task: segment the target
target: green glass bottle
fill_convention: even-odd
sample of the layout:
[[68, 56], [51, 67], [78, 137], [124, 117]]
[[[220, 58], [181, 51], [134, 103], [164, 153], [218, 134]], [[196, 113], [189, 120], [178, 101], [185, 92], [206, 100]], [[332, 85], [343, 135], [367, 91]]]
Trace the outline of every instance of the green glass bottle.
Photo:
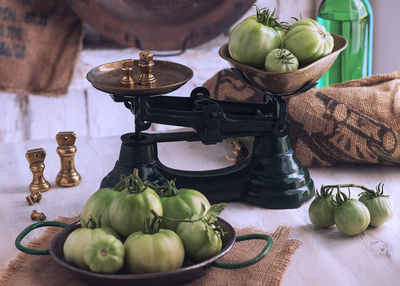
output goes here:
[[324, 0], [319, 7], [317, 21], [323, 25], [328, 31], [345, 37], [348, 41], [348, 46], [338, 57], [335, 62], [326, 74], [320, 79], [318, 87], [322, 87], [364, 77], [371, 75], [372, 67], [372, 48], [373, 26], [373, 15], [371, 6], [368, 0]]

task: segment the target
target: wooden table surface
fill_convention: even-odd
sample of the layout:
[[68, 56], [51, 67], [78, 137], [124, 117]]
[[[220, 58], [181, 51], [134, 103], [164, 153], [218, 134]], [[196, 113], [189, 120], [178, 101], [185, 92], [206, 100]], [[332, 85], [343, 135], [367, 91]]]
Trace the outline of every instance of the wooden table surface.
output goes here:
[[[368, 229], [360, 235], [353, 237], [344, 236], [334, 227], [327, 229], [318, 229], [311, 224], [308, 215], [309, 201], [298, 209], [282, 210], [269, 210], [242, 203], [229, 203], [226, 209], [221, 216], [233, 225], [239, 227], [252, 226], [272, 233], [280, 224], [292, 227], [291, 237], [299, 240], [303, 243], [295, 253], [284, 277], [282, 285], [400, 285], [400, 217], [396, 206], [400, 206], [400, 167], [355, 165], [328, 168], [309, 168], [312, 177], [318, 189], [322, 184], [357, 183], [372, 188], [380, 182], [385, 183], [385, 191], [390, 194], [395, 207], [395, 212], [391, 221], [376, 229]], [[55, 140], [30, 141], [12, 144], [0, 144], [0, 221], [1, 225], [0, 238], [0, 274], [4, 272], [9, 261], [17, 256], [18, 252], [14, 245], [15, 238], [25, 227], [32, 223], [29, 215], [33, 209], [45, 213], [47, 220], [53, 220], [60, 216], [74, 216], [78, 215], [89, 196], [98, 189], [100, 181], [113, 167], [118, 156], [120, 147], [120, 137], [112, 137], [95, 139], [78, 137], [76, 143], [78, 150], [75, 158], [77, 169], [82, 176], [82, 181], [79, 186], [71, 188], [61, 188], [55, 185], [55, 179], [60, 167], [59, 157], [56, 152], [57, 144]], [[230, 165], [223, 155], [230, 154], [230, 148], [226, 142], [211, 146], [205, 146], [199, 143], [180, 142], [159, 144], [159, 155], [162, 162], [171, 167], [190, 170], [202, 170], [213, 169]], [[25, 200], [32, 177], [25, 155], [26, 151], [35, 148], [44, 148], [47, 153], [44, 175], [51, 185], [51, 189], [43, 194], [42, 201], [30, 207]], [[32, 238], [40, 236], [44, 229], [37, 229], [23, 240], [24, 245]]]

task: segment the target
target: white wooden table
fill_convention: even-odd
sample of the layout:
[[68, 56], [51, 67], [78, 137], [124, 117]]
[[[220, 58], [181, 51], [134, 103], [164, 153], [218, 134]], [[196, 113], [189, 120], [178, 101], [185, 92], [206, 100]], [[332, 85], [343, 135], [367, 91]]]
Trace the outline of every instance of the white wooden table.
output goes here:
[[[309, 202], [297, 209], [285, 210], [268, 210], [242, 203], [229, 203], [226, 210], [220, 215], [236, 227], [252, 226], [272, 233], [280, 225], [292, 226], [291, 236], [301, 241], [302, 245], [295, 253], [283, 279], [283, 285], [393, 285], [400, 285], [400, 217], [397, 207], [391, 221], [376, 229], [369, 229], [359, 236], [349, 238], [340, 234], [336, 228], [325, 230], [318, 229], [311, 224], [308, 217]], [[45, 213], [47, 220], [53, 220], [60, 216], [77, 216], [89, 196], [96, 191], [102, 178], [112, 169], [119, 154], [120, 142], [119, 136], [100, 139], [78, 138], [76, 144], [78, 151], [76, 155], [76, 166], [83, 179], [79, 186], [71, 188], [61, 188], [56, 186], [55, 179], [60, 167], [59, 157], [56, 152], [57, 145], [55, 140], [31, 141], [12, 144], [0, 144], [0, 274], [5, 270], [9, 261], [17, 256], [18, 252], [14, 245], [15, 238], [25, 227], [32, 223], [29, 215], [33, 209]], [[353, 166], [329, 168], [310, 168], [311, 175], [318, 189], [322, 184], [345, 183], [358, 183], [372, 188], [380, 182], [384, 182], [386, 192], [390, 194], [395, 206], [400, 206], [400, 167], [366, 166]], [[171, 167], [190, 170], [200, 170], [213, 169], [230, 165], [223, 155], [231, 153], [228, 144], [222, 143], [212, 146], [204, 146], [199, 143], [159, 143], [159, 154], [162, 162]], [[25, 156], [26, 150], [42, 147], [47, 151], [45, 177], [52, 186], [39, 203], [29, 207], [25, 199], [32, 176]], [[23, 244], [42, 233], [44, 229], [37, 229], [23, 240]]]

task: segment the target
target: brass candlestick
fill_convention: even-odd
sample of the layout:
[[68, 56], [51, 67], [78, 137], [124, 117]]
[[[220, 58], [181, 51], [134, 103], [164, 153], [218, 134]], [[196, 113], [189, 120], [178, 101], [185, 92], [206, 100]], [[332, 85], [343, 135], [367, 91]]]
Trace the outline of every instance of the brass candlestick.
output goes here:
[[31, 193], [43, 192], [47, 191], [50, 187], [49, 183], [44, 177], [43, 173], [45, 166], [44, 161], [46, 154], [45, 150], [42, 148], [36, 148], [38, 149], [27, 150], [26, 157], [30, 165], [29, 167], [33, 174], [33, 179], [29, 186]]
[[56, 178], [56, 182], [59, 186], [66, 187], [70, 187], [78, 185], [81, 181], [81, 177], [75, 168], [74, 159], [77, 149], [75, 145], [76, 136], [74, 132], [59, 132], [56, 136], [57, 144], [58, 142], [57, 153], [59, 154], [61, 162], [61, 169], [58, 174]]

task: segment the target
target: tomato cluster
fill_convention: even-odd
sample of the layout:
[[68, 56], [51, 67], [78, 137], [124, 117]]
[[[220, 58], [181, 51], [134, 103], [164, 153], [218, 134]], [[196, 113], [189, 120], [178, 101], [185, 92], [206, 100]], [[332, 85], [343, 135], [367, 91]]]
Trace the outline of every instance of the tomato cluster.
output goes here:
[[[344, 185], [322, 186], [320, 192], [316, 192], [316, 197], [309, 206], [309, 217], [312, 223], [320, 227], [325, 228], [336, 225], [340, 232], [348, 236], [352, 236], [360, 234], [369, 226], [378, 227], [387, 221], [391, 219], [393, 212], [393, 208], [389, 196], [383, 194], [383, 185], [379, 184], [374, 191], [363, 186], [350, 184]], [[350, 198], [350, 187], [355, 187], [363, 189], [363, 192], [359, 194], [359, 200]], [[349, 195], [344, 194], [339, 188], [349, 187]], [[332, 193], [333, 189], [337, 189], [336, 198]]]
[[297, 20], [294, 24], [290, 25], [279, 21], [275, 16], [275, 10], [271, 13], [269, 9], [260, 9], [256, 6], [256, 14], [247, 18], [234, 27], [230, 36], [228, 44], [228, 49], [232, 58], [240, 63], [249, 65], [260, 69], [264, 69], [269, 72], [285, 72], [292, 71], [310, 64], [318, 59], [331, 53], [333, 49], [334, 43], [333, 37], [326, 31], [325, 27], [314, 20], [309, 18]]
[[216, 255], [221, 251], [223, 231], [214, 224], [218, 216], [225, 207], [225, 203], [211, 206], [204, 194], [192, 189], [177, 189], [174, 180], [170, 181], [167, 186], [155, 186], [141, 181], [135, 169], [135, 174], [121, 178], [120, 182], [113, 188], [98, 189], [87, 201], [81, 213], [81, 227], [73, 231], [66, 239], [63, 250], [66, 261], [81, 268], [103, 273], [116, 273], [124, 267], [124, 271], [137, 274], [168, 271], [182, 267], [185, 257], [195, 262], [199, 262]]

